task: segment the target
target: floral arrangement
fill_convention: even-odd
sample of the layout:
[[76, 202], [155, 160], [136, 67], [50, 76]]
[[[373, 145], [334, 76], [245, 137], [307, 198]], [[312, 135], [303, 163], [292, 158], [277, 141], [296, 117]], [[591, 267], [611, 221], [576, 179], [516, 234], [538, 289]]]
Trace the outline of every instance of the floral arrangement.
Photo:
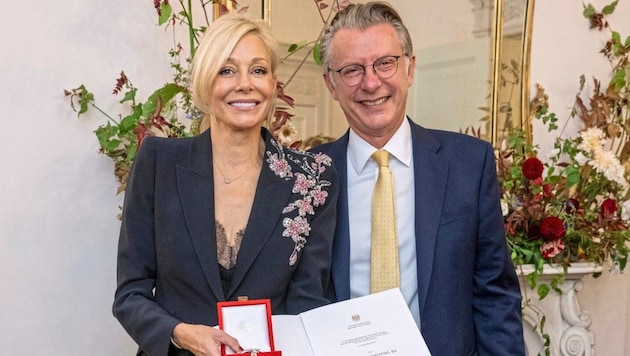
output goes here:
[[[591, 262], [601, 265], [611, 262], [614, 269], [621, 271], [626, 267], [629, 253], [630, 231], [630, 106], [630, 78], [625, 74], [630, 68], [630, 37], [623, 40], [617, 32], [611, 30], [605, 16], [614, 12], [616, 1], [599, 12], [590, 5], [584, 5], [584, 16], [590, 21], [591, 29], [610, 30], [611, 36], [600, 53], [611, 63], [612, 71], [611, 80], [603, 91], [600, 80], [593, 79], [593, 90], [591, 96], [585, 95], [585, 77], [580, 77], [580, 87], [570, 119], [579, 119], [583, 127], [576, 137], [563, 137], [564, 129], [556, 136], [553, 149], [545, 159], [537, 156], [537, 147], [528, 143], [523, 130], [513, 130], [504, 146], [498, 151], [498, 171], [502, 189], [502, 205], [507, 237], [512, 259], [516, 265], [534, 264], [534, 272], [527, 276], [530, 287], [536, 289], [541, 299], [562, 280], [563, 275], [557, 276], [550, 286], [536, 282], [545, 264], [556, 264], [566, 269], [574, 262]], [[535, 117], [547, 125], [549, 132], [559, 131], [558, 118], [543, 104], [536, 110]], [[581, 97], [589, 97], [586, 102]]]
[[[100, 147], [100, 152], [114, 160], [114, 173], [119, 183], [118, 193], [125, 191], [127, 179], [136, 152], [145, 136], [184, 137], [198, 134], [202, 113], [194, 107], [188, 87], [188, 68], [194, 55], [201, 36], [209, 24], [209, 14], [223, 14], [231, 11], [246, 12], [248, 7], [240, 7], [236, 0], [198, 0], [198, 4], [193, 6], [192, 0], [178, 0], [179, 12], [174, 1], [164, 0], [153, 0], [153, 8], [158, 18], [158, 25], [166, 27], [173, 31], [173, 38], [181, 38], [174, 33], [182, 30], [189, 36], [187, 46], [174, 40], [173, 47], [168, 53], [173, 75], [172, 81], [157, 89], [143, 102], [136, 96], [138, 89], [122, 70], [113, 89], [113, 95], [122, 95], [120, 102], [127, 114], [111, 115], [102, 110], [95, 102], [94, 94], [83, 85], [70, 90], [64, 90], [65, 96], [69, 97], [71, 107], [79, 117], [93, 107], [107, 118], [107, 122], [99, 126], [95, 131]], [[301, 142], [295, 141], [296, 131], [292, 123], [290, 110], [294, 107], [294, 101], [284, 90], [301, 66], [300, 64], [286, 82], [278, 82], [277, 90], [279, 102], [274, 116], [269, 128], [279, 142], [285, 146], [298, 147]], [[306, 52], [301, 63], [311, 56], [320, 64], [315, 40], [291, 45], [282, 61], [299, 52]], [[323, 0], [312, 0], [316, 7], [325, 26], [339, 8], [345, 6], [349, 1], [332, 0], [332, 8]], [[330, 8], [327, 18], [323, 13], [326, 8]], [[194, 16], [193, 12], [201, 11], [201, 16]], [[200, 26], [195, 21], [198, 17], [202, 19]]]

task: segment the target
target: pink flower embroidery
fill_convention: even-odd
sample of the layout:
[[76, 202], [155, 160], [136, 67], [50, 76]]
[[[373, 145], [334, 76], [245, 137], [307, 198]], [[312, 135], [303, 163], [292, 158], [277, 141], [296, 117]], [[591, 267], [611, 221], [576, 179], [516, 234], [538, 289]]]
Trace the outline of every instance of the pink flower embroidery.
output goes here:
[[290, 218], [283, 218], [283, 226], [286, 228], [283, 233], [283, 237], [291, 237], [296, 243], [300, 241], [301, 235], [308, 236], [310, 231], [310, 226], [306, 219], [302, 216], [298, 216], [292, 219]]
[[306, 195], [311, 188], [315, 186], [315, 180], [311, 178], [311, 179], [307, 178], [304, 174], [300, 173], [297, 173], [296, 176], [297, 178], [292, 191], [294, 193], [299, 193], [303, 195]]
[[321, 189], [321, 186], [318, 186], [311, 190], [309, 194], [310, 194], [313, 200], [313, 205], [315, 206], [319, 206], [324, 204], [328, 195], [328, 192]]
[[[282, 178], [287, 178], [292, 177], [291, 167], [288, 163], [284, 158], [280, 159], [277, 153], [273, 154], [267, 151], [267, 157], [268, 155], [267, 161], [271, 170], [278, 176]], [[281, 152], [282, 156], [284, 154]]]
[[[297, 217], [284, 217], [283, 222], [284, 230], [282, 236], [291, 238], [294, 242], [295, 246], [289, 260], [289, 265], [293, 266], [297, 262], [299, 253], [305, 245], [311, 229], [309, 221], [306, 217], [310, 215], [315, 215], [315, 207], [323, 205], [326, 201], [329, 193], [322, 188], [330, 186], [330, 182], [321, 178], [321, 174], [332, 164], [331, 158], [323, 153], [314, 154], [294, 151], [289, 149], [286, 155], [283, 147], [272, 140], [272, 144], [277, 148], [277, 153], [266, 152], [267, 161], [271, 170], [278, 176], [286, 180], [296, 177], [292, 190], [293, 195], [298, 193], [301, 197], [290, 203], [283, 209], [282, 214], [288, 214], [297, 210]], [[293, 174], [291, 166], [287, 159], [294, 163], [301, 171]], [[293, 154], [299, 154], [299, 157], [294, 157]]]

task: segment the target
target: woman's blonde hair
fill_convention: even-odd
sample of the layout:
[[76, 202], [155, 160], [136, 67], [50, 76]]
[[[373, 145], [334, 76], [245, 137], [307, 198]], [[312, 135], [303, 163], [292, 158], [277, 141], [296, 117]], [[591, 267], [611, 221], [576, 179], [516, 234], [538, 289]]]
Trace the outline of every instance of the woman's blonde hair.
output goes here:
[[[265, 21], [242, 14], [229, 13], [214, 21], [206, 30], [197, 49], [193, 59], [190, 75], [192, 100], [194, 104], [204, 115], [201, 125], [201, 130], [208, 129], [212, 111], [211, 93], [216, 79], [221, 68], [227, 61], [230, 55], [238, 43], [245, 35], [252, 34], [258, 37], [262, 41], [268, 52], [271, 62], [271, 75], [276, 79], [279, 60], [277, 52], [278, 48], [277, 42], [272, 35], [269, 27]], [[271, 104], [267, 120], [270, 120], [275, 110], [275, 103]]]

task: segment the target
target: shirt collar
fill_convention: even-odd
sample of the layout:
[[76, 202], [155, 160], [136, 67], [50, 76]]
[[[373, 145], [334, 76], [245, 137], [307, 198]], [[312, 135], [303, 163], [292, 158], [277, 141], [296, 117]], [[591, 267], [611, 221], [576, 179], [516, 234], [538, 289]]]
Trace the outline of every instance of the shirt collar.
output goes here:
[[[411, 131], [411, 127], [406, 117], [401, 125], [395, 133], [385, 145], [383, 149], [388, 151], [390, 154], [407, 167], [410, 167], [412, 156]], [[348, 147], [348, 159], [357, 174], [361, 174], [372, 154], [377, 149], [364, 140], [350, 128]]]

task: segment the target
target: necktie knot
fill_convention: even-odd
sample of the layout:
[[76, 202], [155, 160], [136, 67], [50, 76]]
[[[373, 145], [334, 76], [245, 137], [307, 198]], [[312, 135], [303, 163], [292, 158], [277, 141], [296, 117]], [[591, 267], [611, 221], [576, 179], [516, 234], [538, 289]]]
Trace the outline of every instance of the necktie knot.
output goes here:
[[374, 152], [371, 156], [378, 165], [380, 167], [388, 167], [389, 165], [389, 152], [385, 150], [379, 149]]

